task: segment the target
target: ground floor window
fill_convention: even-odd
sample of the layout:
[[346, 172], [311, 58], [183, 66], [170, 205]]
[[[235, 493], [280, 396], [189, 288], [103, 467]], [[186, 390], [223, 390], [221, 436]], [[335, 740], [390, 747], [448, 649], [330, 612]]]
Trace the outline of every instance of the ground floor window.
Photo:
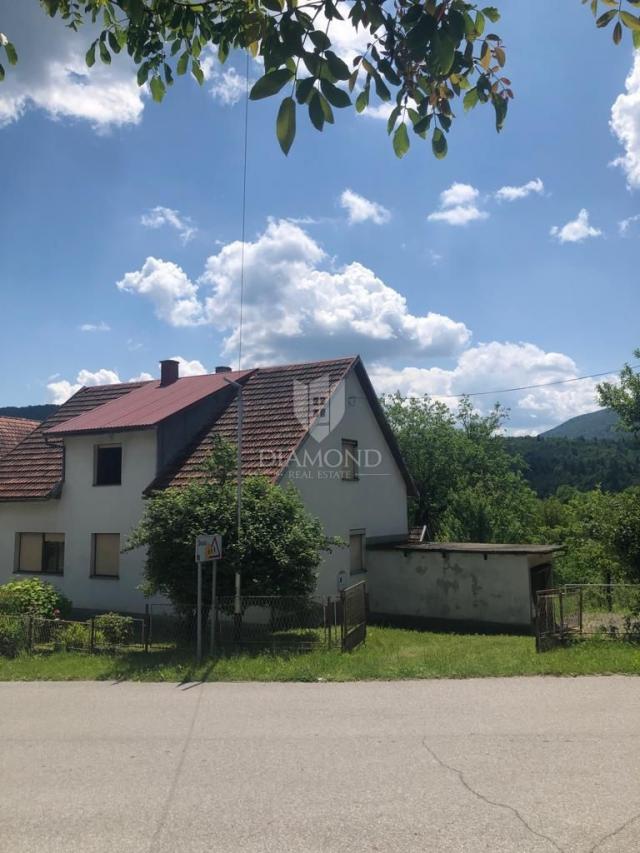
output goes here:
[[350, 574], [353, 575], [365, 571], [365, 541], [366, 539], [365, 530], [352, 530], [349, 537], [350, 559]]
[[64, 560], [65, 534], [60, 533], [18, 533], [17, 538], [17, 555], [16, 570], [20, 572], [28, 572], [50, 574], [63, 574]]
[[98, 577], [110, 577], [117, 578], [119, 574], [120, 548], [120, 534], [116, 533], [93, 533], [92, 562], [92, 567], [91, 575]]

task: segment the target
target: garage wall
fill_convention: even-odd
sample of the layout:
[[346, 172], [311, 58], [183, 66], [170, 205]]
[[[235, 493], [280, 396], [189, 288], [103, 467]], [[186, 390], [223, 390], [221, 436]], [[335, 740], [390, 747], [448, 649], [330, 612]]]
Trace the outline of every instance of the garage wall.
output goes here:
[[369, 550], [367, 557], [369, 601], [372, 614], [406, 618], [406, 622], [462, 623], [492, 626], [510, 626], [524, 630], [531, 625], [530, 582], [527, 555], [488, 554], [486, 558], [480, 553], [446, 552], [376, 548]]

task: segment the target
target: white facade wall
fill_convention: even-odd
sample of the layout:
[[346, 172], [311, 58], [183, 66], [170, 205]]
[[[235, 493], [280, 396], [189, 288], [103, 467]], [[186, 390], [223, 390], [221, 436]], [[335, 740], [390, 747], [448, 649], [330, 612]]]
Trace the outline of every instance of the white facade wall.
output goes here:
[[[350, 531], [364, 531], [367, 541], [380, 537], [404, 537], [408, 531], [406, 483], [385, 439], [356, 375], [353, 371], [346, 378], [344, 416], [320, 443], [309, 434], [288, 466], [280, 484], [292, 483], [298, 490], [308, 511], [320, 520], [328, 537], [339, 537], [348, 544]], [[350, 575], [350, 555], [348, 547], [338, 547], [325, 556], [319, 569], [317, 592], [321, 595], [335, 595], [339, 588], [367, 578], [367, 574]], [[338, 460], [341, 453], [343, 439], [358, 441], [358, 451], [375, 451], [368, 454], [371, 463], [377, 459], [377, 450], [382, 458], [379, 466], [368, 468], [360, 466], [358, 480], [352, 481], [342, 480]], [[335, 394], [342, 394], [339, 387]]]
[[[142, 612], [146, 601], [137, 587], [143, 579], [144, 551], [121, 553], [119, 579], [91, 577], [92, 533], [120, 533], [123, 548], [129, 533], [141, 517], [144, 504], [142, 493], [156, 475], [156, 432], [149, 430], [66, 438], [65, 480], [60, 498], [55, 500], [0, 503], [0, 584], [29, 574], [14, 574], [16, 532], [65, 533], [64, 576], [38, 575], [58, 586], [78, 609]], [[363, 531], [367, 541], [380, 537], [404, 537], [407, 533], [407, 493], [405, 481], [393, 457], [356, 375], [352, 372], [344, 382], [345, 415], [321, 443], [307, 436], [296, 458], [288, 466], [279, 484], [292, 483], [299, 491], [308, 511], [319, 519], [328, 537], [339, 537], [348, 544], [350, 531]], [[317, 592], [321, 595], [334, 595], [340, 587], [367, 578], [366, 573], [350, 575], [350, 554], [348, 546], [336, 548], [324, 558], [319, 570]], [[93, 486], [95, 444], [122, 444], [122, 486]], [[370, 469], [360, 467], [358, 480], [344, 481], [337, 461], [342, 451], [342, 439], [356, 440], [360, 451], [372, 451], [370, 458], [381, 463]]]
[[520, 627], [530, 626], [532, 619], [529, 558], [527, 554], [504, 554], [488, 553], [485, 560], [483, 553], [448, 552], [394, 549], [375, 549], [368, 553], [370, 609], [372, 613], [398, 617], [406, 617], [410, 620], [479, 623]]
[[[129, 533], [141, 517], [143, 506], [142, 492], [154, 478], [156, 471], [156, 435], [154, 430], [66, 437], [65, 480], [60, 498], [55, 500], [0, 503], [0, 583], [32, 575], [14, 574], [16, 532], [65, 533], [64, 575], [60, 576], [45, 574], [37, 575], [59, 587], [72, 601], [75, 608], [102, 610], [110, 609], [137, 612], [144, 611], [145, 598], [136, 587], [141, 583], [145, 553], [140, 549], [120, 555], [119, 578], [91, 577], [92, 533], [120, 533], [123, 548]], [[122, 448], [122, 486], [94, 486], [94, 447], [98, 444], [120, 444]]]

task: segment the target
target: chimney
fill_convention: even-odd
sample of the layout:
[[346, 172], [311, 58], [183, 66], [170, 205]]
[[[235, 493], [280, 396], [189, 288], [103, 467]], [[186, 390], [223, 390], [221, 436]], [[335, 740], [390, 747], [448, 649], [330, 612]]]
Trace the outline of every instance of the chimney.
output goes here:
[[221, 365], [215, 367], [215, 373], [218, 374], [229, 373], [233, 369], [229, 366]]
[[177, 381], [179, 377], [179, 361], [169, 359], [160, 361], [161, 370], [160, 387], [165, 387], [170, 385]]

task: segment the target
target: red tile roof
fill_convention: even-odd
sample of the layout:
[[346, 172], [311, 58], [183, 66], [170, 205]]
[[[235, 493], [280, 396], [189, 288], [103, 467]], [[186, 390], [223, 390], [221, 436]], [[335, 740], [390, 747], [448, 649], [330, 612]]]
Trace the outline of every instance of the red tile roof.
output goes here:
[[[308, 428], [302, 425], [294, 410], [294, 381], [309, 383], [327, 376], [331, 392], [357, 361], [352, 357], [336, 360], [262, 368], [257, 369], [245, 383], [243, 391], [243, 421], [242, 466], [244, 475], [260, 474], [275, 479], [290, 456], [305, 436]], [[237, 433], [237, 399], [234, 399], [219, 419], [196, 438], [174, 463], [160, 473], [149, 490], [182, 485], [191, 480], [203, 477], [203, 464], [210, 452], [212, 438], [219, 436], [235, 444]]]
[[[168, 416], [165, 409], [151, 404], [156, 392], [165, 391], [174, 386], [158, 389], [156, 381], [83, 388], [6, 456], [0, 459], [0, 501], [44, 499], [59, 496], [63, 478], [63, 435], [83, 431], [124, 428], [126, 414], [126, 428], [143, 428]], [[245, 475], [262, 474], [276, 481], [289, 459], [306, 435], [309, 427], [296, 416], [294, 405], [295, 382], [308, 383], [328, 377], [327, 392], [331, 393], [351, 370], [355, 370], [374, 414], [404, 477], [410, 494], [415, 494], [415, 488], [363, 365], [358, 356], [335, 360], [269, 367], [243, 372], [243, 400], [244, 406], [242, 468]], [[182, 485], [203, 476], [203, 464], [209, 453], [214, 435], [235, 443], [237, 428], [237, 398], [235, 397], [214, 423], [206, 427], [156, 478], [146, 491]], [[238, 374], [226, 373], [203, 377], [184, 377], [174, 384], [185, 389], [183, 400], [191, 399], [191, 386], [210, 389], [218, 385], [213, 383], [193, 383], [192, 379], [236, 378]]]
[[31, 432], [39, 425], [39, 421], [22, 418], [6, 417], [0, 417], [0, 458], [11, 450], [17, 445]]
[[224, 373], [185, 377], [163, 387], [158, 380], [147, 382], [128, 393], [111, 400], [81, 414], [45, 429], [46, 435], [61, 436], [66, 434], [104, 431], [115, 431], [151, 427], [213, 394], [228, 387], [228, 380], [237, 381], [246, 377], [250, 371]]
[[10, 452], [0, 458], [0, 500], [23, 500], [44, 499], [54, 496], [58, 493], [63, 477], [63, 441], [45, 435], [45, 430], [55, 425], [130, 392], [139, 387], [143, 383], [121, 384], [83, 388], [72, 397]]

